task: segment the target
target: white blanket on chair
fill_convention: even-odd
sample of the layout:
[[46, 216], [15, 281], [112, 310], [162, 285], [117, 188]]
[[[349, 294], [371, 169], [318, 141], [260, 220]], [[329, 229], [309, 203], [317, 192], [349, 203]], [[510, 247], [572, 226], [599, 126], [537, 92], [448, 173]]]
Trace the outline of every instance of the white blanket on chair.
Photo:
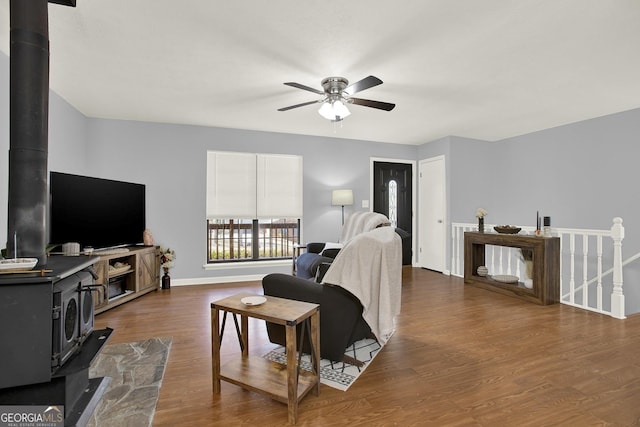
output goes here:
[[346, 243], [357, 235], [374, 229], [382, 225], [389, 225], [390, 223], [388, 218], [384, 215], [376, 212], [361, 211], [359, 212], [355, 212], [348, 217], [342, 229], [340, 239], [340, 243]]
[[363, 306], [363, 317], [380, 343], [385, 343], [395, 330], [395, 317], [400, 313], [402, 272], [402, 244], [400, 238], [393, 228], [388, 226], [376, 228], [371, 231], [359, 234], [348, 241], [340, 251], [323, 278], [323, 283], [340, 286], [351, 293], [359, 299]]

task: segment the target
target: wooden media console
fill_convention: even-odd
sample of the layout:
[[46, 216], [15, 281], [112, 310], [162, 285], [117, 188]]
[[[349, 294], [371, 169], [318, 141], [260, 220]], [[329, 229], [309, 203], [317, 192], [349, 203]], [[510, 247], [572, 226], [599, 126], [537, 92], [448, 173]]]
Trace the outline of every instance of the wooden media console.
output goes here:
[[129, 248], [128, 252], [120, 253], [98, 254], [99, 260], [94, 264], [97, 275], [96, 283], [104, 285], [103, 289], [98, 287], [94, 295], [94, 305], [96, 314], [100, 313], [158, 289], [160, 281], [160, 262], [157, 246], [136, 246]]

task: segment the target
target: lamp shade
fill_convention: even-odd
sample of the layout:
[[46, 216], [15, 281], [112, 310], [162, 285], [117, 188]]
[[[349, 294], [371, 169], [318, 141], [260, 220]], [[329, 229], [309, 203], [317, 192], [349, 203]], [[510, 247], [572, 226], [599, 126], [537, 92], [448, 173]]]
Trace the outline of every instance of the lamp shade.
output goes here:
[[335, 118], [335, 114], [333, 111], [332, 104], [329, 102], [324, 102], [318, 111], [321, 116], [329, 120], [334, 120]]
[[332, 205], [337, 206], [344, 206], [353, 205], [353, 193], [351, 189], [339, 189], [337, 190], [333, 190], [332, 195]]
[[351, 114], [347, 107], [344, 104], [344, 103], [339, 100], [338, 100], [333, 103], [333, 108], [335, 116], [340, 118], [341, 119], [347, 117]]

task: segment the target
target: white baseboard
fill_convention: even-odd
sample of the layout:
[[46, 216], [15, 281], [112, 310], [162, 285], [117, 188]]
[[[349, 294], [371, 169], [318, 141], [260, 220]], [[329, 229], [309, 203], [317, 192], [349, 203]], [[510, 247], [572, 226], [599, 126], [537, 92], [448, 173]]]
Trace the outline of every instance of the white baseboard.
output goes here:
[[263, 277], [269, 273], [263, 273], [265, 274], [245, 275], [232, 276], [212, 277], [206, 277], [186, 279], [173, 279], [172, 277], [171, 284], [172, 287], [177, 286], [182, 286], [201, 285], [210, 284], [231, 283], [240, 282], [257, 281], [261, 281]]

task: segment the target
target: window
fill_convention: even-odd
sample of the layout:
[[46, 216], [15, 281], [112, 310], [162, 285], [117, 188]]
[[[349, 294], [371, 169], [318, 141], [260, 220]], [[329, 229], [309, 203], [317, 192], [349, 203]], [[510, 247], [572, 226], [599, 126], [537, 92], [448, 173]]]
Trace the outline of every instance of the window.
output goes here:
[[395, 180], [391, 180], [388, 185], [388, 190], [389, 195], [388, 206], [389, 219], [393, 228], [397, 227], [397, 201], [398, 185]]
[[255, 260], [290, 258], [294, 255], [294, 245], [300, 241], [299, 236], [300, 220], [291, 218], [280, 219], [260, 220], [256, 219], [250, 220], [235, 219], [225, 220], [207, 221], [208, 235], [208, 262]]
[[302, 156], [221, 152], [208, 152], [207, 165], [207, 262], [249, 261], [288, 258], [292, 257], [294, 245], [300, 241], [300, 220], [302, 216]]

